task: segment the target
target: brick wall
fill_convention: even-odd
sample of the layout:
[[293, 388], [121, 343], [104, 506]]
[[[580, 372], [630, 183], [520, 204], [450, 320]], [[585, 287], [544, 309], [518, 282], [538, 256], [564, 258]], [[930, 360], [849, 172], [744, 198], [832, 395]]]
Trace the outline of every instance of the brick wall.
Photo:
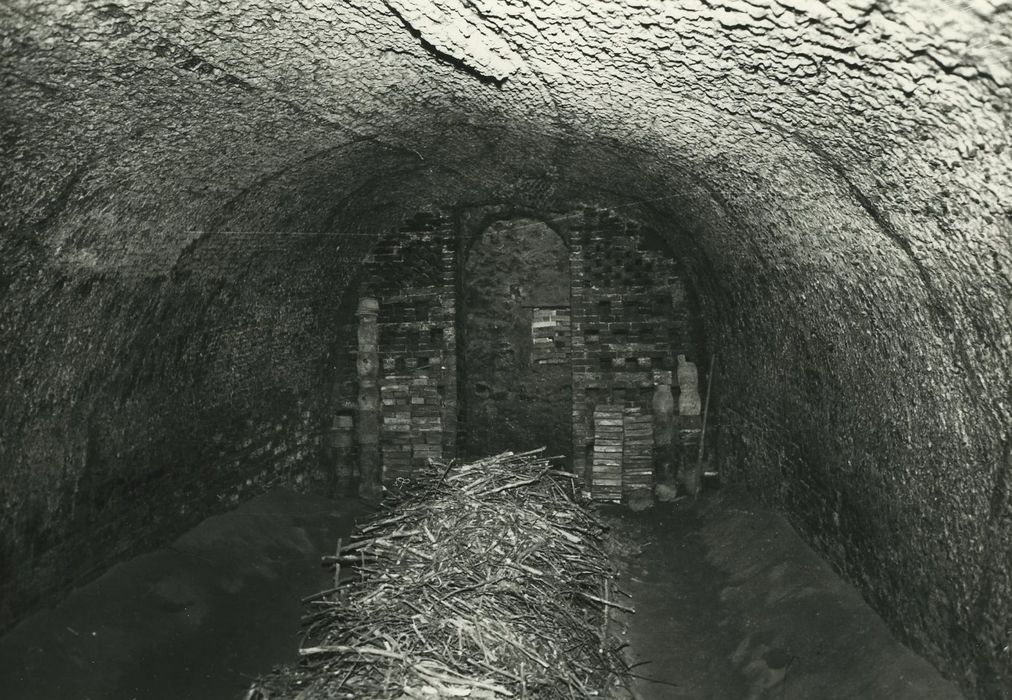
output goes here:
[[[571, 230], [570, 267], [572, 290], [573, 440], [574, 470], [591, 486], [594, 481], [594, 412], [599, 407], [607, 407], [605, 420], [614, 429], [629, 421], [637, 449], [610, 453], [627, 455], [622, 464], [630, 483], [642, 484], [644, 447], [637, 415], [651, 415], [655, 370], [672, 371], [677, 354], [697, 355], [690, 326], [690, 310], [682, 277], [671, 255], [658, 245], [653, 233], [606, 210], [588, 208]], [[600, 498], [617, 498], [621, 492], [621, 480], [604, 477], [604, 470], [598, 475], [615, 488], [597, 489]], [[621, 436], [609, 435], [609, 445], [614, 442]]]
[[462, 312], [464, 433], [467, 457], [479, 457], [507, 450], [518, 451], [546, 447], [549, 456], [563, 455], [565, 464], [570, 450], [572, 379], [569, 361], [569, 256], [565, 238], [538, 219], [516, 216], [506, 212], [490, 212], [488, 216], [465, 229], [466, 240], [473, 241], [463, 266]]
[[[535, 235], [537, 220], [498, 218], [496, 211], [485, 212], [483, 222], [467, 224], [462, 232], [448, 216], [420, 213], [377, 242], [361, 267], [357, 293], [344, 300], [351, 307], [365, 294], [379, 300], [380, 443], [386, 481], [407, 476], [426, 459], [456, 456], [458, 446], [457, 285], [461, 274], [465, 292], [462, 308], [465, 370], [463, 431], [468, 456], [479, 456], [505, 449], [526, 449], [548, 443], [554, 453], [570, 453], [575, 472], [590, 486], [593, 482], [594, 412], [598, 406], [617, 411], [623, 448], [616, 497], [633, 487], [649, 487], [652, 439], [648, 430], [656, 371], [674, 371], [677, 354], [699, 359], [687, 289], [673, 256], [653, 232], [604, 209], [590, 208], [567, 215], [562, 242], [554, 231]], [[356, 397], [354, 320], [348, 316], [334, 405], [345, 428], [333, 430], [338, 442], [349, 443]], [[456, 244], [462, 234], [476, 241], [458, 270]], [[349, 485], [355, 478], [353, 460], [340, 469]], [[572, 429], [571, 446], [549, 443]]]
[[[362, 264], [358, 296], [371, 296], [379, 301], [379, 373], [381, 408], [380, 441], [385, 482], [411, 475], [413, 469], [430, 458], [439, 459], [455, 455], [457, 414], [456, 301], [456, 258], [453, 225], [447, 217], [423, 212], [405, 221], [396, 232], [380, 238]], [[345, 331], [335, 405], [346, 410], [354, 406], [357, 389], [354, 367], [355, 343], [354, 320], [349, 321]], [[348, 483], [355, 481], [354, 467], [350, 464], [342, 469], [341, 478]], [[358, 303], [350, 298], [348, 304]]]
[[305, 490], [326, 490], [327, 476], [320, 468], [322, 386], [330, 313], [345, 275], [347, 248], [335, 245], [332, 237], [238, 236], [219, 235], [197, 240], [169, 276], [56, 267], [43, 268], [47, 286], [12, 285], [2, 346], [0, 410], [6, 430], [0, 444], [0, 629], [41, 602], [97, 575], [122, 558], [167, 541], [206, 517], [278, 484]]

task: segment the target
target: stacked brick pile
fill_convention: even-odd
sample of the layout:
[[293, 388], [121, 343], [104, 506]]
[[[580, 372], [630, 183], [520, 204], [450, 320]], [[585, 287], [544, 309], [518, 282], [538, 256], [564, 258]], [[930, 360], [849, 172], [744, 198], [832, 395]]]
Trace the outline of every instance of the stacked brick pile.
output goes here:
[[535, 364], [563, 364], [569, 361], [570, 355], [571, 316], [569, 308], [541, 308], [537, 307], [532, 310], [532, 339], [533, 343], [532, 360]]
[[623, 423], [622, 494], [627, 501], [638, 492], [651, 493], [653, 486], [653, 446], [654, 441], [652, 412], [643, 410], [638, 407], [624, 408]]
[[599, 405], [594, 410], [593, 419], [594, 435], [591, 494], [595, 500], [620, 500], [622, 496], [622, 477], [624, 442], [623, 417], [622, 406], [606, 405]]
[[[586, 210], [581, 227], [573, 227], [571, 244], [573, 404], [574, 469], [590, 483], [593, 498], [621, 499], [622, 482], [628, 482], [627, 490], [652, 486], [652, 406], [654, 370], [672, 370], [676, 354], [688, 351], [688, 313], [684, 285], [673, 260], [648, 245], [649, 232], [636, 228], [608, 211]], [[619, 430], [625, 430], [628, 409], [628, 430], [617, 496], [614, 492], [611, 476], [603, 474], [598, 465], [600, 437], [597, 417], [600, 406], [619, 410]], [[598, 489], [595, 482], [602, 477], [610, 481]]]
[[454, 452], [456, 432], [456, 336], [454, 325], [456, 310], [455, 263], [452, 228], [444, 218], [428, 214], [421, 214], [405, 222], [397, 233], [383, 240], [366, 261], [366, 274], [369, 278], [368, 291], [379, 300], [379, 333], [381, 412], [380, 440], [384, 481], [407, 477], [429, 458], [439, 459]]
[[435, 380], [426, 376], [415, 377], [403, 376], [385, 376], [381, 381], [382, 423], [380, 440], [384, 467], [384, 479], [409, 478], [415, 466], [426, 463], [428, 459], [442, 459], [442, 436], [441, 401]]

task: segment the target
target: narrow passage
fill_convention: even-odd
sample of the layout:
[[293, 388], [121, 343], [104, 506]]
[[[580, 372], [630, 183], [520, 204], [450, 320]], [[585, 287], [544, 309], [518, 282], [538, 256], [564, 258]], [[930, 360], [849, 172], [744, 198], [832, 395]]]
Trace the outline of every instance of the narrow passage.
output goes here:
[[640, 538], [641, 554], [635, 545], [626, 553], [622, 585], [633, 597], [637, 614], [623, 616], [633, 663], [646, 662], [633, 671], [658, 682], [639, 679], [635, 688], [643, 700], [690, 698], [697, 700], [826, 700], [850, 698], [857, 700], [950, 700], [964, 697], [922, 658], [895, 640], [878, 615], [865, 602], [854, 587], [844, 581], [802, 541], [784, 518], [750, 503], [746, 497], [722, 492], [707, 492], [692, 506], [686, 502], [640, 514], [624, 514], [618, 521], [625, 535]]

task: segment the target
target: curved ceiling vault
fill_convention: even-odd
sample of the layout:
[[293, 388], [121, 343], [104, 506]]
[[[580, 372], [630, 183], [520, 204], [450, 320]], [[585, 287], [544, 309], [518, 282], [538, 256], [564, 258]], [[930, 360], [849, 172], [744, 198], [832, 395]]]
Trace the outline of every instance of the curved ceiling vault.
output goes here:
[[[168, 302], [198, 259], [217, 268], [216, 308], [228, 306], [228, 284], [290, 290], [285, 309], [319, 292], [316, 232], [341, 251], [325, 283], [337, 297], [373, 233], [420, 209], [504, 201], [551, 213], [580, 201], [622, 208], [667, 233], [702, 291], [711, 345], [721, 361], [727, 472], [790, 513], [801, 531], [859, 586], [899, 633], [971, 692], [997, 697], [1012, 684], [1007, 622], [1012, 616], [1010, 448], [1012, 413], [1012, 6], [996, 1], [874, 0], [626, 0], [622, 2], [506, 0], [76, 1], [14, 0], [0, 6], [3, 99], [0, 106], [4, 423], [10, 437], [1, 449], [5, 528], [38, 533], [62, 506], [54, 493], [75, 480], [77, 429], [128, 355], [166, 353], [168, 331], [138, 332], [139, 316], [175, 330], [185, 356], [197, 335], [205, 340], [192, 362], [215, 355], [230, 331], [206, 324], [189, 303]], [[110, 286], [94, 331], [75, 320], [89, 300], [66, 291], [92, 277]], [[296, 234], [301, 246], [277, 253], [257, 233]], [[7, 573], [30, 554], [26, 535], [7, 546]], [[56, 457], [38, 457], [38, 432], [65, 440]], [[193, 386], [218, 386], [213, 361]], [[137, 383], [116, 391], [127, 406]]]

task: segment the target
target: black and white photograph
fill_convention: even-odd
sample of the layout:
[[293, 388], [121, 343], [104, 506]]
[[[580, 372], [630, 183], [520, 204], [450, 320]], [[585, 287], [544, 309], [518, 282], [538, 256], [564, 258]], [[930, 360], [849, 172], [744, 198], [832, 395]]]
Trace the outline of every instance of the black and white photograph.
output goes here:
[[1012, 700], [1012, 3], [1008, 0], [0, 0], [0, 700]]

